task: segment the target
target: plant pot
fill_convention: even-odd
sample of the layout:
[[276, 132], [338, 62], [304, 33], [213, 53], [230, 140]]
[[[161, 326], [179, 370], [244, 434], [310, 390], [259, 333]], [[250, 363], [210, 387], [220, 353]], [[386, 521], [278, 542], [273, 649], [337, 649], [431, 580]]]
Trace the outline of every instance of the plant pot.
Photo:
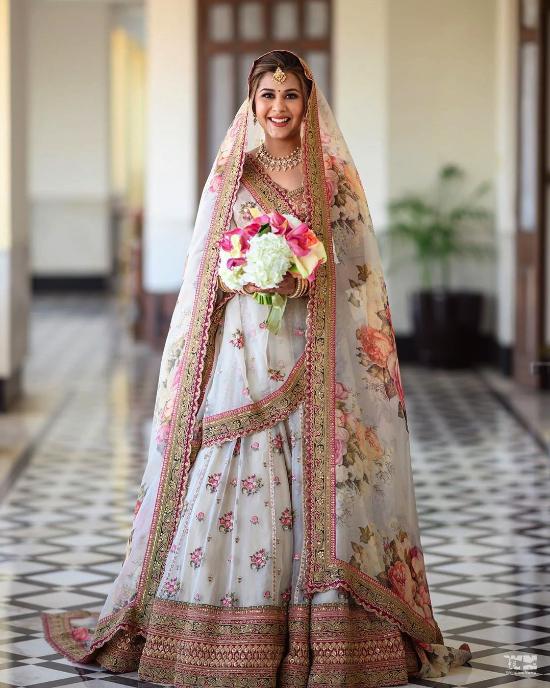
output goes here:
[[483, 295], [477, 292], [452, 292], [433, 290], [412, 293], [411, 298], [413, 313], [414, 333], [418, 359], [423, 365], [450, 368], [467, 367], [476, 362], [480, 341], [480, 324], [482, 311]]

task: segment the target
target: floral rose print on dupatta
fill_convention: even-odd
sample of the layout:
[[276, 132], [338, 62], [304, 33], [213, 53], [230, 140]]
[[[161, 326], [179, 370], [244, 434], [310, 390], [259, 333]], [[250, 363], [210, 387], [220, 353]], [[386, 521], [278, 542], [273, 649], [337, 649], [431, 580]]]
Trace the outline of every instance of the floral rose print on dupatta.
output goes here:
[[[366, 370], [369, 377], [364, 379], [370, 386], [383, 392], [389, 400], [397, 396], [398, 400], [398, 416], [404, 418], [408, 429], [405, 401], [395, 343], [395, 339], [385, 282], [381, 274], [374, 270], [370, 262], [358, 267], [358, 280], [349, 280], [351, 289], [348, 301], [353, 306], [367, 311], [367, 322], [356, 329], [356, 338], [359, 343], [357, 354], [360, 363]], [[372, 299], [371, 294], [381, 294], [379, 299]]]
[[335, 440], [336, 454], [337, 482], [336, 486], [339, 491], [350, 491], [354, 494], [367, 495], [372, 488], [379, 494], [384, 495], [383, 485], [388, 484], [392, 481], [395, 471], [390, 452], [384, 449], [378, 436], [376, 428], [366, 426], [359, 420], [360, 412], [355, 402], [356, 393], [349, 390], [340, 382], [336, 382]]
[[[381, 535], [379, 531], [375, 532], [367, 525], [359, 528], [360, 533], [359, 542], [352, 542], [353, 555], [350, 561], [351, 565], [371, 575], [378, 562], [385, 567], [376, 574], [376, 578], [405, 602], [413, 610], [431, 625], [435, 626], [431, 602], [427, 582], [423, 554], [417, 546], [412, 547], [406, 532], [400, 532], [391, 537]], [[383, 551], [383, 561], [379, 562], [379, 551]]]

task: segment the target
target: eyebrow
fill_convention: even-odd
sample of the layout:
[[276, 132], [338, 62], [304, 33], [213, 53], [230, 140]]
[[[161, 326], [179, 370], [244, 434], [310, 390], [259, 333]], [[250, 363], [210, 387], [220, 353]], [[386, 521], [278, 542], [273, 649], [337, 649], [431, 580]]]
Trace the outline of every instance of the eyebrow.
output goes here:
[[[299, 89], [293, 87], [291, 88], [285, 89], [284, 93], [288, 92], [295, 91], [299, 92]], [[269, 91], [273, 92], [276, 90], [273, 88], [265, 87], [260, 90], [262, 91]]]

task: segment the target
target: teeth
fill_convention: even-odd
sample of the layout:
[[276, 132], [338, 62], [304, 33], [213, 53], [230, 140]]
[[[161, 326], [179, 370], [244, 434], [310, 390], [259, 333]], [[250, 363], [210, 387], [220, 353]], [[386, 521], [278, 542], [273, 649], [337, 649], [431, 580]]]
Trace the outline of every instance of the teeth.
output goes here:
[[281, 123], [289, 121], [289, 118], [271, 118], [272, 120], [273, 121], [277, 123]]

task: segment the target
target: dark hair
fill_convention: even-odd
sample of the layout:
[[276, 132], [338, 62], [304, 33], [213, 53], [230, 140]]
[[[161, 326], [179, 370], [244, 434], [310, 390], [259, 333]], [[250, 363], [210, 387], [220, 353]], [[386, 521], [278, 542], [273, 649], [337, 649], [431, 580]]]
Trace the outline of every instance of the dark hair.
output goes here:
[[307, 103], [312, 89], [312, 82], [306, 75], [302, 64], [297, 56], [290, 52], [278, 50], [275, 50], [268, 53], [257, 60], [249, 79], [249, 96], [252, 103], [252, 109], [255, 115], [255, 108], [254, 101], [259, 82], [263, 75], [270, 72], [274, 73], [279, 66], [286, 73], [293, 73], [298, 77], [305, 102]]

